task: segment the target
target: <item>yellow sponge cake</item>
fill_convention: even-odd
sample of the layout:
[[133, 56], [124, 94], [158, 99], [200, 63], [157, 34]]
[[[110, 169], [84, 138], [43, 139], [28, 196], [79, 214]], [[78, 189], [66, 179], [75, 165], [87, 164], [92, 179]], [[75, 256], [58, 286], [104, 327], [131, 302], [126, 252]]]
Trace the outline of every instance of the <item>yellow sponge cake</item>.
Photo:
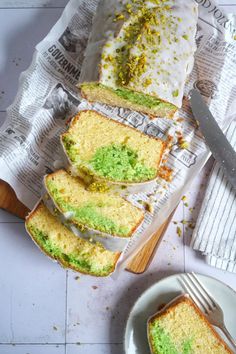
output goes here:
[[53, 201], [57, 209], [64, 215], [68, 222], [72, 223], [81, 230], [88, 229], [115, 236], [127, 238], [131, 236], [141, 223], [144, 217], [144, 212], [127, 201], [118, 195], [106, 192], [102, 192], [87, 190], [84, 184], [77, 178], [70, 175], [65, 170], [60, 170], [45, 177], [45, 186], [49, 195]]
[[91, 243], [75, 235], [57, 220], [48, 210], [42, 202], [30, 214], [26, 219], [26, 229], [32, 238], [45, 254], [57, 261], [64, 267], [72, 269], [79, 272], [96, 276], [106, 276], [113, 272], [116, 264], [120, 255], [120, 253], [111, 252], [105, 249], [101, 244], [95, 243]]
[[108, 118], [94, 111], [80, 111], [74, 118], [71, 123], [68, 131], [62, 135], [61, 140], [65, 151], [73, 167], [73, 174], [78, 175], [82, 177], [88, 175], [95, 179], [102, 181], [109, 181], [113, 183], [135, 184], [148, 182], [157, 179], [159, 168], [166, 145], [162, 140], [150, 137], [137, 130]]
[[151, 318], [148, 322], [148, 336], [151, 352], [153, 354], [229, 354], [229, 353], [233, 354], [226, 344], [221, 338], [190, 298], [186, 295], [178, 298]]
[[101, 0], [98, 5], [81, 72], [79, 85], [83, 96], [91, 102], [98, 102], [142, 112], [151, 116], [172, 118], [182, 103], [185, 82], [193, 67], [194, 59], [194, 53], [196, 49], [195, 38], [198, 14], [196, 1], [190, 0], [119, 0]]

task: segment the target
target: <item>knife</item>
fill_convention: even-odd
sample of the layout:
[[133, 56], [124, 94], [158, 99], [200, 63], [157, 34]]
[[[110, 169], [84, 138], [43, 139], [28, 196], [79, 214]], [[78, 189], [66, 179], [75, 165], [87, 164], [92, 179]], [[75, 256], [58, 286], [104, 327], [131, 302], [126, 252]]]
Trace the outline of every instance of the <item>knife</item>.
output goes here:
[[203, 99], [200, 93], [197, 89], [192, 89], [189, 94], [190, 102], [193, 114], [195, 118], [199, 124], [200, 130], [205, 139], [206, 142], [211, 151], [214, 158], [221, 166], [226, 177], [231, 184], [236, 190], [236, 153], [217, 123]]

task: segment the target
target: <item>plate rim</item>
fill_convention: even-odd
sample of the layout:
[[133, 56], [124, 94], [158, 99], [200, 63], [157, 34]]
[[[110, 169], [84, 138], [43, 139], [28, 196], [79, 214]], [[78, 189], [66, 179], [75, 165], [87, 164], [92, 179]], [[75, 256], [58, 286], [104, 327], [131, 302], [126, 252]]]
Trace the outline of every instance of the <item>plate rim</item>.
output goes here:
[[[124, 332], [123, 337], [123, 349], [125, 354], [128, 354], [126, 350], [126, 338], [128, 323], [130, 319], [131, 314], [135, 307], [138, 301], [149, 291], [154, 287], [161, 282], [171, 278], [175, 278], [182, 275], [189, 274], [193, 273], [194, 272], [180, 272], [182, 273], [178, 273], [170, 275], [160, 279], [156, 282], [148, 287], [141, 295], [140, 294], [131, 308], [129, 312], [126, 320]], [[209, 278], [219, 283], [233, 292], [236, 297], [236, 290], [235, 290], [230, 286], [222, 281], [210, 275], [203, 274], [195, 272], [194, 273], [197, 276], [202, 276], [206, 278]]]

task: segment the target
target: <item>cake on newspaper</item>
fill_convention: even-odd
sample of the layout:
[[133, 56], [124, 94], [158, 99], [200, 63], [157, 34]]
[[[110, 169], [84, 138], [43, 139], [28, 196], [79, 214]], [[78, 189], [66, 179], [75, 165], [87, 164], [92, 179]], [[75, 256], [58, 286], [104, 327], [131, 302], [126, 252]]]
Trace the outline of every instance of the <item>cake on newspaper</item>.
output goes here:
[[194, 59], [194, 53], [196, 49], [195, 38], [198, 13], [196, 1], [192, 0], [105, 0], [101, 0], [98, 6], [83, 63], [79, 83], [83, 97], [92, 102], [98, 102], [142, 112], [151, 116], [172, 118], [182, 103], [185, 83], [193, 67]]
[[129, 202], [118, 195], [104, 191], [89, 190], [79, 179], [70, 175], [64, 170], [59, 170], [49, 175], [45, 176], [45, 186], [49, 196], [52, 200], [58, 212], [64, 215], [66, 221], [82, 231], [86, 231], [87, 229], [121, 238], [130, 238], [142, 222], [144, 218], [144, 212]]
[[135, 129], [108, 118], [92, 110], [80, 111], [73, 119], [67, 132], [61, 136], [62, 145], [72, 167], [72, 174], [82, 178], [90, 183], [96, 180], [102, 182], [109, 182], [113, 184], [122, 184], [126, 185], [146, 183], [155, 180], [158, 176], [159, 171], [163, 155], [166, 149], [166, 143], [160, 139], [148, 136]]

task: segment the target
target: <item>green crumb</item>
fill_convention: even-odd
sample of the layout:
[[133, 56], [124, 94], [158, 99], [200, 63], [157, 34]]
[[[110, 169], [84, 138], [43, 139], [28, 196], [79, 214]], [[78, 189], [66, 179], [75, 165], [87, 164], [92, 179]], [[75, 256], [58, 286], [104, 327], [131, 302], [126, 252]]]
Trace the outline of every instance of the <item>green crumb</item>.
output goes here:
[[187, 340], [183, 343], [183, 354], [191, 354], [192, 352], [193, 339], [192, 338]]
[[188, 203], [184, 203], [184, 206], [187, 207], [190, 205]]
[[193, 349], [192, 347], [193, 343], [193, 339], [191, 338], [184, 341], [183, 340], [182, 346], [182, 350], [180, 351], [175, 345], [172, 341], [172, 339], [170, 335], [161, 327], [158, 321], [155, 322], [150, 325], [150, 333], [152, 346], [155, 354], [191, 354]]
[[190, 37], [186, 34], [182, 36], [185, 40], [188, 40], [189, 38]]
[[86, 272], [97, 275], [103, 276], [109, 274], [112, 270], [113, 266], [111, 265], [105, 266], [102, 268], [95, 264], [91, 258], [91, 254], [78, 249], [76, 253], [69, 254], [65, 254], [62, 249], [60, 249], [57, 245], [52, 242], [46, 234], [32, 225], [28, 224], [27, 228], [34, 237], [37, 243], [42, 247], [44, 251], [52, 257], [56, 259], [60, 260], [76, 267], [81, 271]]
[[74, 209], [68, 205], [67, 206], [67, 211], [74, 211], [75, 212], [74, 221], [78, 223], [78, 228], [82, 224], [94, 229], [97, 229], [103, 232], [115, 235], [125, 236], [128, 234], [129, 230], [125, 227], [121, 227], [115, 224], [113, 221], [106, 217], [102, 215], [99, 211], [99, 206], [94, 205], [90, 204], [88, 204], [84, 206], [79, 208]]
[[154, 353], [176, 354], [179, 354], [178, 351], [175, 346], [172, 342], [170, 337], [159, 324], [158, 321], [150, 326], [151, 341], [154, 349]]
[[162, 101], [159, 99], [148, 95], [123, 88], [118, 88], [120, 89], [112, 90], [117, 96], [118, 96], [131, 102], [135, 104], [142, 105], [146, 107], [151, 109], [154, 108], [162, 108], [171, 109], [175, 108], [175, 106], [169, 103]]
[[136, 152], [125, 145], [112, 144], [112, 145], [102, 147], [98, 149], [93, 157], [90, 162], [90, 164], [94, 171], [96, 171], [99, 176], [105, 177], [116, 181], [137, 182], [145, 180], [150, 180], [155, 178], [156, 173], [155, 169], [146, 167], [143, 162], [138, 160], [138, 155]]
[[173, 90], [172, 95], [174, 97], [178, 97], [179, 95], [179, 90], [178, 89], [174, 91]]
[[87, 83], [81, 85], [82, 89], [94, 89], [99, 88], [104, 89], [112, 93], [125, 100], [129, 101], [134, 104], [141, 105], [150, 109], [176, 110], [176, 106], [170, 103], [163, 101], [162, 100], [157, 98], [150, 95], [147, 95], [140, 92], [136, 92], [132, 90], [126, 88], [122, 86], [116, 89], [97, 83]]
[[178, 226], [176, 229], [177, 234], [180, 238], [182, 235], [182, 231], [180, 227]]
[[63, 210], [63, 212], [72, 212], [73, 216], [71, 219], [76, 224], [78, 228], [80, 228], [82, 232], [86, 229], [89, 228], [102, 231], [109, 234], [122, 236], [124, 237], [128, 235], [130, 230], [129, 231], [128, 227], [120, 226], [115, 223], [110, 219], [103, 215], [102, 216], [101, 208], [106, 205], [100, 202], [96, 204], [86, 204], [80, 207], [75, 208], [74, 206], [71, 206], [69, 202], [65, 202], [61, 197], [61, 195], [59, 191], [53, 183], [54, 182], [49, 182], [48, 187], [52, 196], [59, 208]]

